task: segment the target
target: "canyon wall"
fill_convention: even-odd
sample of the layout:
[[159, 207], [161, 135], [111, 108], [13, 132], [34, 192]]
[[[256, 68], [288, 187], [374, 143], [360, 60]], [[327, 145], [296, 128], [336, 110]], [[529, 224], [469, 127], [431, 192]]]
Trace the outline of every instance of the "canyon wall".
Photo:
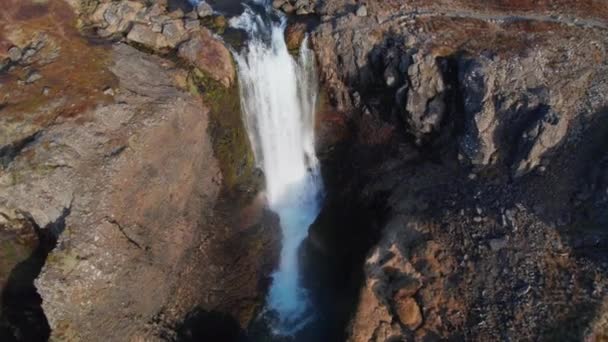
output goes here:
[[352, 267], [365, 269], [359, 296], [347, 333], [351, 341], [423, 340], [450, 339], [483, 340], [505, 339], [516, 340], [600, 338], [605, 335], [606, 257], [605, 253], [608, 200], [606, 184], [607, 75], [606, 54], [607, 4], [585, 1], [365, 1], [319, 1], [315, 11], [322, 21], [312, 35], [329, 104], [332, 120], [320, 123], [320, 131], [335, 135], [335, 122], [345, 122], [340, 129], [346, 129], [341, 168], [354, 176], [350, 181], [337, 180], [338, 189], [365, 206], [378, 205], [388, 212], [382, 224], [356, 227], [358, 235], [368, 236], [371, 246], [363, 263]]

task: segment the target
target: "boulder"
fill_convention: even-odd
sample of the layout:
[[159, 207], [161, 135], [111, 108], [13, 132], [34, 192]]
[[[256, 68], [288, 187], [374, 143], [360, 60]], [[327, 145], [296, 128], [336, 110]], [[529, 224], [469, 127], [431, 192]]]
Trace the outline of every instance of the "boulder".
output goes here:
[[179, 46], [178, 56], [190, 63], [204, 72], [216, 81], [220, 82], [224, 87], [230, 87], [234, 82], [236, 75], [235, 69], [230, 52], [222, 42], [215, 38], [208, 29], [203, 28], [200, 31], [193, 33], [191, 39]]
[[187, 39], [188, 35], [184, 26], [184, 22], [180, 19], [172, 20], [165, 23], [162, 28], [162, 34], [167, 42], [172, 48], [176, 47], [180, 43]]
[[400, 322], [410, 330], [415, 330], [420, 327], [423, 322], [421, 311], [419, 306], [415, 299], [410, 297], [409, 297], [398, 300], [395, 304], [395, 310]]
[[151, 26], [143, 24], [135, 24], [130, 31], [127, 36], [127, 40], [137, 43], [156, 50], [161, 50], [171, 46], [165, 37], [160, 33], [154, 32]]

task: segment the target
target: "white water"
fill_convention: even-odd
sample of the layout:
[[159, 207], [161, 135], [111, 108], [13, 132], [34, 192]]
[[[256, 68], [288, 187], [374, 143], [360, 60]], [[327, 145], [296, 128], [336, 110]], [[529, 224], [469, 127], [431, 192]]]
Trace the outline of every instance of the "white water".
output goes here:
[[311, 317], [310, 306], [305, 290], [300, 285], [300, 273], [298, 261], [298, 248], [307, 235], [308, 229], [319, 213], [322, 188], [319, 166], [314, 149], [314, 114], [317, 97], [317, 81], [313, 55], [307, 46], [307, 39], [303, 42], [298, 62], [289, 54], [284, 38], [285, 20], [280, 16], [270, 15], [271, 7], [265, 4], [268, 12], [260, 14], [248, 7], [243, 15], [230, 21], [233, 27], [245, 29], [250, 35], [249, 43], [242, 53], [235, 55], [238, 68], [241, 101], [247, 128], [257, 161], [264, 171], [268, 204], [279, 216], [282, 233], [282, 248], [279, 268], [273, 275], [273, 280], [267, 299], [267, 309], [277, 315], [279, 319], [272, 325], [275, 333], [289, 335], [303, 327]]

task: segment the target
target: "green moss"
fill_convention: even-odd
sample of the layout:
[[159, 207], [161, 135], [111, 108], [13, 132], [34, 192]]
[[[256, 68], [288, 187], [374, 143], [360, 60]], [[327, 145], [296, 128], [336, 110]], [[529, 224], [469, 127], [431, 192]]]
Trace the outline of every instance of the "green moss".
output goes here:
[[228, 25], [227, 21], [225, 17], [220, 15], [221, 16], [209, 16], [201, 19], [200, 21], [203, 26], [220, 35], [222, 35], [225, 31]]
[[202, 94], [206, 104], [210, 106], [210, 123], [208, 128], [212, 141], [215, 156], [219, 160], [224, 182], [225, 189], [229, 192], [256, 189], [259, 185], [254, 174], [255, 162], [248, 136], [242, 120], [239, 94], [237, 85], [227, 88], [213, 80], [203, 72], [195, 68], [190, 74], [188, 85], [191, 92]]
[[82, 340], [78, 332], [70, 322], [66, 320], [60, 320], [54, 329], [50, 338], [50, 342], [58, 342], [60, 341], [65, 342], [80, 341]]
[[50, 254], [47, 259], [46, 262], [47, 265], [53, 265], [57, 269], [61, 270], [62, 274], [66, 275], [70, 273], [77, 266], [80, 261], [79, 255], [71, 250], [65, 250], [60, 251], [56, 251]]

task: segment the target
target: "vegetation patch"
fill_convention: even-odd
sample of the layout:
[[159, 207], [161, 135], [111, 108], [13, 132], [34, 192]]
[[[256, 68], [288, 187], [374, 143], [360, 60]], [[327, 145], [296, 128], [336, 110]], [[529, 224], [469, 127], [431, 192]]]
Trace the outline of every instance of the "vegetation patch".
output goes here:
[[249, 139], [241, 115], [240, 99], [237, 85], [226, 88], [195, 67], [189, 76], [189, 88], [191, 92], [201, 94], [205, 102], [210, 108], [210, 123], [208, 128], [212, 142], [215, 156], [219, 160], [224, 182], [225, 189], [229, 192], [246, 192], [255, 193], [261, 184], [255, 170], [255, 161]]

